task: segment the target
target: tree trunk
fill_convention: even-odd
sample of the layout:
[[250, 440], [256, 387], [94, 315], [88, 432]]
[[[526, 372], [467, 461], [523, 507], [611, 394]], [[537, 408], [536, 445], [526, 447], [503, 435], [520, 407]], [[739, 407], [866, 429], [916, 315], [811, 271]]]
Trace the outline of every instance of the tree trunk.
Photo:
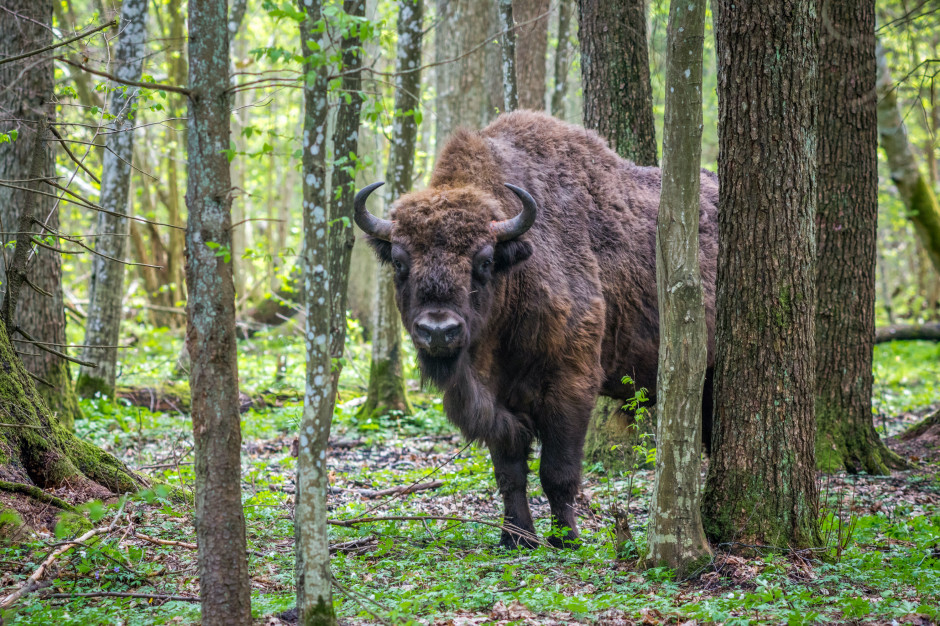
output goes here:
[[884, 49], [879, 43], [876, 50], [877, 64], [877, 122], [881, 146], [887, 158], [892, 180], [895, 184], [919, 239], [928, 253], [934, 268], [940, 273], [940, 205], [932, 188], [920, 171], [898, 106], [897, 97]]
[[437, 26], [435, 30], [435, 62], [440, 64], [435, 67], [436, 85], [436, 143], [438, 152], [458, 126], [481, 128], [494, 118], [497, 110], [503, 109], [503, 90], [500, 81], [500, 50], [493, 37], [498, 31], [498, 20], [495, 2], [479, 0], [437, 0]]
[[[52, 55], [42, 55], [0, 65], [0, 110], [10, 121], [4, 122], [3, 130], [17, 130], [17, 140], [0, 144], [0, 180], [21, 181], [29, 178], [31, 152], [40, 119], [54, 119]], [[16, 324], [37, 340], [60, 345], [66, 345], [64, 302], [61, 284], [61, 260], [59, 254], [43, 249], [32, 256], [29, 265], [29, 280], [47, 295], [27, 288], [20, 295], [14, 318]], [[0, 0], [0, 13], [6, 16], [0, 23], [0, 56], [10, 56], [52, 44], [52, 0]], [[39, 393], [64, 425], [71, 429], [80, 412], [70, 376], [68, 362], [48, 352], [29, 349], [22, 357], [27, 370], [47, 383], [39, 387]], [[0, 231], [15, 232], [25, 201], [25, 191], [0, 185]], [[55, 198], [40, 195], [36, 200], [36, 217], [49, 228], [44, 235], [58, 230], [59, 216]], [[55, 174], [50, 141], [44, 176]], [[0, 281], [6, 285], [5, 264], [0, 264]]]
[[640, 165], [654, 166], [658, 163], [653, 114], [644, 0], [625, 0], [621, 3], [607, 0], [579, 0], [579, 37], [581, 52], [584, 122], [585, 126], [599, 132], [620, 155]]
[[815, 432], [815, 272], [817, 44], [818, 22], [814, 0], [771, 0], [754, 4], [721, 0], [714, 4], [717, 43], [721, 196], [719, 210], [719, 247], [716, 308], [715, 430], [703, 504], [704, 525], [710, 540], [739, 550], [756, 544], [781, 550], [817, 547], [821, 542], [817, 524], [818, 502], [814, 454]]
[[[95, 368], [81, 366], [76, 385], [76, 392], [85, 397], [91, 397], [98, 393], [111, 398], [114, 394], [124, 284], [126, 240], [129, 232], [127, 219], [101, 212], [97, 217], [95, 250], [103, 256], [93, 256], [89, 292], [89, 303], [86, 321], [83, 359], [96, 364]], [[134, 140], [135, 108], [139, 88], [114, 84], [109, 109], [113, 118], [109, 126], [102, 174], [100, 204], [109, 211], [120, 214], [128, 213], [128, 201]], [[121, 6], [120, 31], [114, 73], [119, 79], [137, 81], [141, 76], [147, 27], [147, 0], [124, 0]]]
[[[307, 58], [304, 76], [303, 204], [304, 238], [301, 261], [306, 322], [306, 379], [303, 411], [299, 431], [295, 520], [295, 576], [297, 599], [298, 623], [304, 626], [337, 624], [332, 598], [332, 575], [330, 570], [327, 513], [328, 470], [325, 459], [333, 413], [334, 401], [331, 382], [332, 360], [330, 341], [333, 297], [330, 281], [330, 221], [326, 171], [326, 158], [329, 106], [328, 93], [331, 68], [315, 54]], [[330, 45], [328, 29], [317, 28], [323, 18], [321, 0], [311, 0], [309, 5], [300, 0], [297, 5], [307, 14], [300, 26], [302, 50], [326, 50]]]
[[569, 58], [569, 50], [570, 46], [569, 39], [570, 17], [572, 0], [559, 0], [558, 33], [558, 39], [554, 64], [554, 84], [551, 97], [551, 112], [553, 116], [565, 119], [565, 100], [567, 93], [567, 81]]
[[244, 514], [241, 501], [240, 450], [241, 443], [236, 345], [234, 288], [231, 255], [231, 183], [229, 163], [223, 151], [230, 146], [229, 57], [227, 1], [189, 0], [189, 97], [187, 204], [189, 218], [186, 233], [186, 277], [189, 292], [187, 342], [192, 364], [190, 382], [195, 449], [196, 499], [196, 524], [203, 625], [251, 624], [251, 616]]
[[702, 393], [707, 365], [707, 334], [703, 288], [699, 260], [700, 171], [702, 123], [702, 65], [706, 0], [671, 0], [667, 37], [666, 80], [662, 182], [656, 237], [657, 286], [660, 326], [660, 339], [657, 388], [657, 448], [655, 480], [649, 520], [647, 566], [665, 566], [675, 570], [678, 578], [683, 578], [699, 569], [712, 556], [701, 522], [700, 499]]
[[501, 64], [503, 87], [503, 112], [510, 112], [519, 108], [516, 70], [516, 60], [515, 23], [513, 15], [513, 0], [498, 0], [500, 30], [502, 34], [500, 38]]
[[817, 464], [823, 470], [885, 474], [904, 463], [886, 448], [875, 431], [872, 418], [872, 372], [874, 329], [876, 246], [878, 209], [877, 134], [875, 83], [875, 0], [831, 0], [823, 3], [819, 50], [819, 81], [828, 88], [819, 90], [817, 248], [816, 376]]
[[[405, 69], [421, 67], [422, 52], [423, 0], [401, 0], [398, 18], [398, 47], [396, 67], [399, 74], [396, 78], [395, 115], [386, 177], [389, 182], [386, 193], [386, 210], [400, 195], [411, 190], [417, 134], [417, 120], [420, 104], [421, 71], [400, 73]], [[402, 331], [395, 299], [395, 289], [390, 268], [379, 264], [375, 275], [377, 285], [372, 333], [372, 356], [367, 397], [358, 415], [363, 418], [386, 415], [392, 410], [408, 414], [412, 411], [406, 394], [401, 355]]]
[[545, 110], [546, 72], [546, 64], [550, 7], [550, 0], [512, 0], [512, 10], [517, 26], [514, 32], [515, 40], [515, 70], [518, 99], [518, 108], [537, 110]]

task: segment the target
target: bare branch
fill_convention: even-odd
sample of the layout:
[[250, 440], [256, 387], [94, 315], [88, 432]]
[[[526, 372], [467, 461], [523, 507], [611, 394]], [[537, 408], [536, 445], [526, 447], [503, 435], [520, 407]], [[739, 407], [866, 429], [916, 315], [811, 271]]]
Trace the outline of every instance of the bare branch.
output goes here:
[[0, 60], [0, 65], [16, 61], [40, 54], [56, 48], [64, 46], [116, 25], [117, 20], [113, 20], [101, 26], [58, 43], [47, 46], [43, 48]]
[[64, 139], [54, 127], [50, 126], [50, 130], [55, 137], [59, 139], [61, 145], [68, 156], [87, 174], [97, 183], [100, 185], [101, 183], [100, 179], [92, 173], [88, 167], [72, 153]]
[[124, 80], [106, 72], [90, 68], [85, 65], [57, 55], [56, 60], [57, 60], [92, 74], [106, 78], [120, 84], [139, 87], [147, 89], [177, 93], [187, 96], [191, 94], [190, 89], [182, 87], [139, 81]]

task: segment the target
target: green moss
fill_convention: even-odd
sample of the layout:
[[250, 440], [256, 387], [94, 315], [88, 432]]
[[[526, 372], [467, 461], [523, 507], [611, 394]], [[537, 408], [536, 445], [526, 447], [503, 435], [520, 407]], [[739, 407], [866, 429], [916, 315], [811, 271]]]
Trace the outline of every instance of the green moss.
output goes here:
[[301, 619], [304, 626], [335, 626], [337, 623], [335, 612], [332, 605], [327, 605], [322, 597], [320, 597], [316, 606], [306, 612]]
[[361, 406], [356, 418], [363, 421], [384, 416], [396, 411], [404, 415], [412, 415], [413, 409], [406, 395], [404, 378], [401, 374], [400, 364], [390, 360], [377, 361], [373, 359], [370, 370], [369, 386], [365, 403]]
[[75, 390], [78, 395], [83, 398], [105, 397], [110, 398], [114, 398], [115, 389], [109, 385], [104, 379], [84, 373], [80, 373], [75, 385]]

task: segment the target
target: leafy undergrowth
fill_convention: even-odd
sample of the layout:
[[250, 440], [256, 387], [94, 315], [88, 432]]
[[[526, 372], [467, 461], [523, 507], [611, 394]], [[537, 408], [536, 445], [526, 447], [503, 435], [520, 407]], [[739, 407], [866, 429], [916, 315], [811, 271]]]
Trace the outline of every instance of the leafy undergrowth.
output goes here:
[[[720, 553], [694, 581], [676, 581], [668, 570], [638, 571], [635, 558], [643, 543], [652, 472], [642, 469], [631, 476], [588, 466], [578, 504], [583, 543], [575, 550], [504, 551], [497, 548], [501, 505], [486, 450], [464, 444], [443, 417], [438, 396], [415, 392], [416, 414], [359, 422], [354, 415], [365, 383], [367, 348], [355, 340], [343, 378], [329, 461], [332, 488], [330, 511], [332, 519], [429, 515], [463, 520], [381, 521], [331, 529], [337, 610], [344, 623], [426, 623], [443, 624], [646, 623], [936, 623], [940, 618], [940, 467], [922, 458], [915, 470], [886, 477], [821, 476], [826, 552], [740, 558]], [[41, 585], [3, 614], [4, 624], [198, 624], [198, 604], [185, 600], [198, 596], [195, 551], [184, 545], [160, 545], [155, 541], [195, 542], [192, 505], [173, 497], [172, 487], [193, 485], [191, 424], [184, 412], [91, 400], [82, 402], [86, 418], [78, 426], [80, 435], [110, 450], [161, 484], [126, 500], [87, 504], [82, 512], [5, 548], [0, 556], [0, 592], [4, 596], [23, 584], [56, 545], [96, 527], [104, 531], [57, 558]], [[279, 614], [293, 606], [293, 460], [290, 450], [302, 407], [289, 398], [243, 412], [243, 482], [254, 612], [259, 624], [282, 624]], [[878, 351], [876, 400], [891, 435], [934, 400], [937, 347], [890, 344]], [[242, 342], [240, 369], [244, 387], [253, 394], [301, 386], [304, 354], [290, 329]], [[127, 356], [121, 381], [126, 385], [157, 385], [172, 375], [180, 340], [167, 334], [147, 334]], [[627, 503], [637, 547], [628, 543], [620, 559], [615, 552], [611, 506]], [[540, 534], [548, 532], [548, 504], [534, 478], [529, 498]], [[382, 489], [422, 485], [411, 494], [377, 495]], [[139, 598], [86, 596], [102, 592], [142, 594]]]

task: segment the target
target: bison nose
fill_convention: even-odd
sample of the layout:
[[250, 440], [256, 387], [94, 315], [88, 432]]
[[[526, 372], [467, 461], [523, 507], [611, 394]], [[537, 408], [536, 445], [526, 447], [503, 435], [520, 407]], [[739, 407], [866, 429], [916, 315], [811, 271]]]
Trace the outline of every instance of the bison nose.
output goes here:
[[416, 319], [414, 327], [415, 328], [414, 339], [417, 346], [433, 353], [450, 350], [456, 347], [462, 335], [463, 324], [451, 314], [422, 314]]

